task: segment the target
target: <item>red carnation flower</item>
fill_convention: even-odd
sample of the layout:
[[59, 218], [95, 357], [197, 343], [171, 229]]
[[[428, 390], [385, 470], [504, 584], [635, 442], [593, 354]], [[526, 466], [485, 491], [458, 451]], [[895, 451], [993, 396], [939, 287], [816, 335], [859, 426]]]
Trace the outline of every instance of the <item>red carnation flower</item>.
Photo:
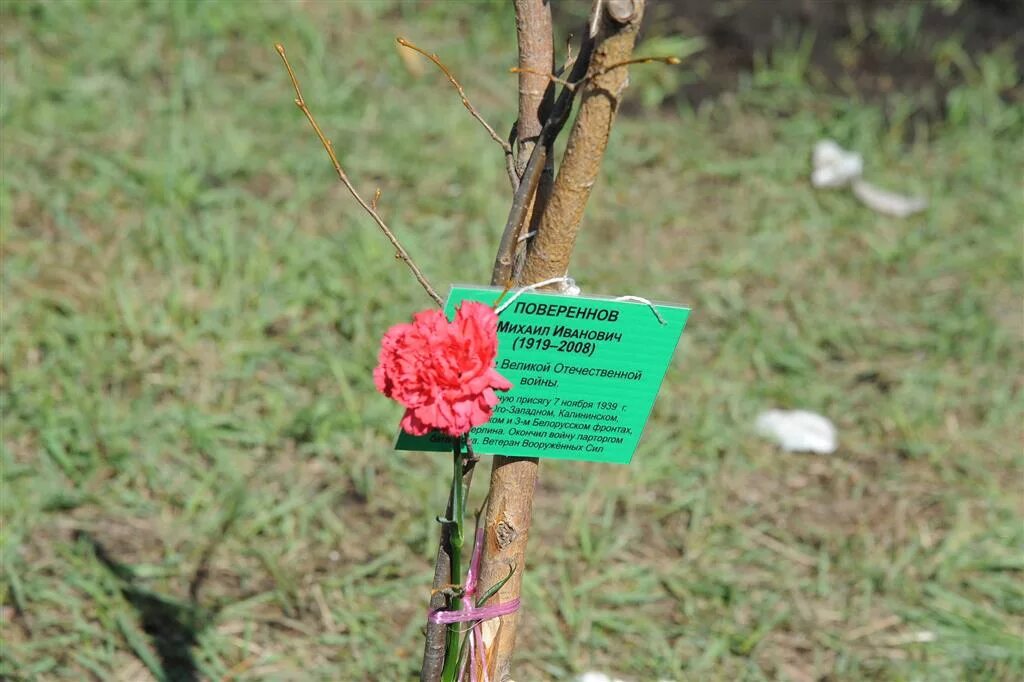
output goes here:
[[498, 400], [495, 390], [509, 390], [513, 385], [493, 368], [497, 351], [497, 314], [484, 303], [466, 301], [458, 308], [453, 322], [448, 322], [442, 311], [430, 310], [417, 313], [412, 323], [395, 325], [383, 336], [378, 366], [374, 369], [374, 380], [379, 392], [405, 406], [406, 411], [400, 423], [402, 429], [411, 435], [424, 435], [435, 429], [457, 438], [488, 421]]

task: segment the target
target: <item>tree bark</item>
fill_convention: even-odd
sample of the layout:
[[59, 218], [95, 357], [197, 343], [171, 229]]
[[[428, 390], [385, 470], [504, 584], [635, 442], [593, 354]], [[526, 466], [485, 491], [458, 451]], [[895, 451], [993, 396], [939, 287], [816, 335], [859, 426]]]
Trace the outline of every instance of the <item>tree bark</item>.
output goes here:
[[[516, 124], [517, 152], [515, 170], [521, 180], [535, 145], [545, 143], [539, 139], [544, 123], [549, 117], [554, 99], [554, 85], [544, 74], [554, 71], [554, 49], [552, 19], [549, 0], [515, 0], [516, 24], [517, 29], [519, 77], [518, 118]], [[524, 221], [531, 231], [536, 229], [537, 220], [544, 209], [553, 184], [553, 156], [550, 140], [536, 190], [532, 192], [531, 202]], [[513, 249], [514, 259], [521, 266], [526, 244], [516, 244]], [[508, 282], [492, 282], [492, 284], [504, 286]], [[520, 269], [513, 266], [513, 278]]]
[[[643, 13], [644, 0], [605, 0], [595, 23], [596, 33], [579, 112], [572, 128], [565, 153], [546, 204], [536, 216], [537, 235], [531, 240], [521, 278], [523, 283], [531, 283], [566, 274], [585, 206], [597, 177], [621, 94], [628, 82], [628, 67], [618, 65], [630, 59]], [[534, 495], [538, 476], [538, 460], [534, 458], [514, 458], [495, 456], [493, 465], [485, 526], [485, 539], [480, 581], [484, 590], [507, 577], [510, 566], [515, 568], [513, 575], [492, 599], [498, 604], [519, 597], [526, 563], [525, 554], [531, 522]], [[503, 682], [509, 680], [518, 620], [517, 613], [484, 624], [491, 678]]]
[[515, 166], [517, 174], [521, 177], [541, 131], [553, 98], [553, 89], [550, 81], [544, 74], [550, 73], [553, 67], [553, 37], [551, 11], [547, 0], [516, 0], [515, 5], [518, 46], [518, 64], [521, 70], [518, 75], [518, 118], [516, 124], [517, 153]]
[[[614, 66], [630, 59], [642, 15], [642, 0], [608, 0], [598, 33], [578, 114], [573, 126], [549, 201], [540, 219], [537, 236], [532, 240], [522, 278], [527, 283], [557, 277], [566, 273], [585, 207], [597, 178], [621, 95], [628, 83], [628, 70], [626, 66]], [[620, 23], [616, 17], [624, 17], [625, 21]]]
[[[553, 86], [543, 74], [553, 69], [553, 34], [550, 7], [547, 0], [515, 0], [519, 67], [529, 70], [519, 74], [519, 108], [516, 126], [516, 173], [521, 178], [538, 139], [553, 100]], [[441, 590], [449, 584], [462, 579], [458, 576], [451, 576], [451, 559], [450, 526], [443, 523], [435, 565], [432, 595], [429, 606], [430, 610], [444, 608], [447, 600]], [[444, 662], [447, 626], [428, 622], [426, 632], [421, 682], [434, 682], [440, 678]], [[550, 191], [551, 179], [549, 171], [545, 182], [545, 173], [540, 176], [537, 196], [546, 197]], [[474, 467], [470, 464], [464, 473], [463, 484], [468, 491], [472, 481]], [[491, 284], [505, 285], [500, 276], [495, 274]], [[449, 499], [446, 516], [452, 515], [452, 500]], [[513, 244], [511, 253], [516, 253]]]

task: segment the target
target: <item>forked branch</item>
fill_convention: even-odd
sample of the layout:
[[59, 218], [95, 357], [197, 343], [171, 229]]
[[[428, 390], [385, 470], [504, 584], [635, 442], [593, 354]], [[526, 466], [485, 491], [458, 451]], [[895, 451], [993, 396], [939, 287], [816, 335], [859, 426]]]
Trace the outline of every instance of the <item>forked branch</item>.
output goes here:
[[596, 24], [598, 29], [593, 53], [585, 76], [581, 79], [572, 75], [569, 80], [581, 82], [581, 104], [570, 134], [551, 198], [538, 226], [538, 235], [531, 241], [522, 277], [525, 282], [536, 282], [564, 275], [567, 269], [584, 210], [597, 177], [622, 93], [628, 82], [628, 65], [662, 59], [648, 57], [634, 58], [632, 53], [644, 7], [643, 0], [607, 0]]
[[575, 81], [571, 81], [561, 78], [554, 74], [549, 74], [522, 67], [513, 67], [509, 68], [509, 73], [527, 73], [544, 77], [552, 82], [563, 86], [571, 91], [575, 91], [581, 86], [599, 76], [607, 73], [614, 69], [625, 66], [642, 64], [659, 63], [670, 65], [677, 65], [682, 63], [681, 58], [674, 56], [650, 56], [629, 59], [604, 66], [598, 71], [588, 74], [583, 78]]
[[366, 202], [356, 189], [343, 169], [333, 148], [332, 142], [326, 137], [305, 102], [296, 76], [287, 58], [283, 44], [277, 43], [275, 47], [283, 62], [293, 86], [296, 95], [295, 103], [306, 117], [328, 155], [340, 180], [357, 202], [371, 217], [396, 249], [396, 256], [405, 262], [419, 283], [438, 306], [443, 306], [443, 301], [390, 228], [376, 210], [375, 205], [379, 195], [375, 196], [373, 204]]
[[[553, 105], [537, 136], [537, 142], [533, 147], [514, 196], [513, 201], [499, 245], [492, 272], [492, 284], [508, 286], [514, 283], [513, 263], [517, 247], [523, 234], [523, 230], [529, 216], [534, 193], [540, 185], [542, 173], [551, 166], [554, 142], [569, 118], [576, 89], [563, 88]], [[578, 56], [573, 60], [569, 81], [581, 80], [587, 72], [594, 44], [593, 37], [585, 34]], [[538, 223], [544, 212], [539, 211], [534, 222]]]

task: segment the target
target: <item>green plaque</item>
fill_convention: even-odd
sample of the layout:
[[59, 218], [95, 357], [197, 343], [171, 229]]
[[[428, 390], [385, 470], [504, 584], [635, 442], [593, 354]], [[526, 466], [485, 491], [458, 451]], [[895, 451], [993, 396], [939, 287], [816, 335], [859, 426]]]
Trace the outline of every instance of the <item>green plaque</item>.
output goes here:
[[[631, 461], [689, 314], [689, 308], [604, 298], [525, 292], [499, 313], [497, 370], [513, 384], [511, 391], [499, 392], [500, 401], [490, 421], [470, 431], [474, 453], [622, 463]], [[489, 287], [452, 287], [444, 310], [451, 320], [460, 302], [471, 299], [493, 305], [502, 290]], [[451, 451], [451, 437], [438, 433], [417, 437], [401, 432], [395, 445], [398, 450]]]

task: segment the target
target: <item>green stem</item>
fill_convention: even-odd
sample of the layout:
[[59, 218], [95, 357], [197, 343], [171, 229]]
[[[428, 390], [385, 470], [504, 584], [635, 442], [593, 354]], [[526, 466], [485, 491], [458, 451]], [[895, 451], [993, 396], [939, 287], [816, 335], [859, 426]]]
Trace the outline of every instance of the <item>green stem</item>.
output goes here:
[[[456, 437], [453, 449], [452, 503], [451, 526], [449, 530], [451, 578], [453, 582], [462, 580], [461, 557], [464, 539], [465, 503], [465, 490], [463, 483], [464, 458], [461, 447], [461, 439]], [[454, 682], [457, 674], [460, 644], [460, 630], [458, 624], [450, 624], [447, 631], [445, 660], [441, 678], [443, 682]], [[459, 609], [459, 596], [451, 596], [449, 600], [449, 609]]]

